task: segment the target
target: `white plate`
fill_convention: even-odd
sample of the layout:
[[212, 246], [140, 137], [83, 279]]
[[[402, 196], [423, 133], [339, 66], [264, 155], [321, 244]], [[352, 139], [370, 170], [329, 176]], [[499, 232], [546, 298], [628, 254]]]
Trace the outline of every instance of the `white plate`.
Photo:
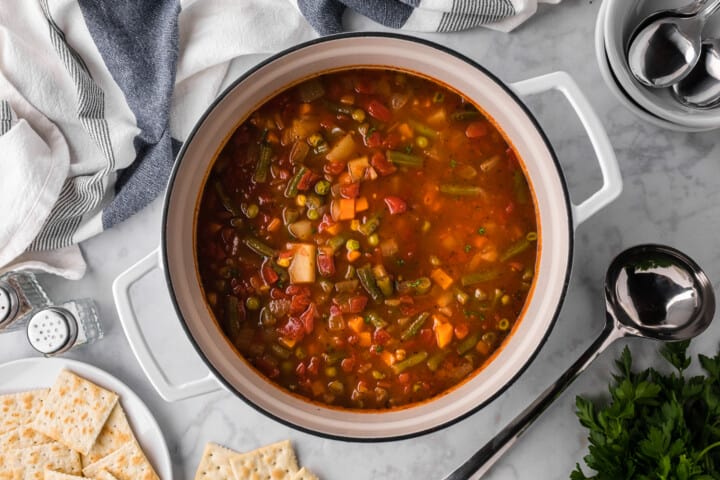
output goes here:
[[51, 387], [60, 371], [65, 368], [101, 386], [118, 394], [132, 428], [143, 450], [162, 480], [172, 480], [172, 467], [167, 444], [155, 419], [143, 401], [126, 385], [108, 373], [93, 366], [73, 360], [58, 358], [27, 358], [0, 365], [0, 395], [41, 388]]

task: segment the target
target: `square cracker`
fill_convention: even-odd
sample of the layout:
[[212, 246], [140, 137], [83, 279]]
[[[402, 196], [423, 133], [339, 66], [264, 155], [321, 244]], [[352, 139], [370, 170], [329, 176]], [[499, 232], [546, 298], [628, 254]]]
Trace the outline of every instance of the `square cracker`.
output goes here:
[[3, 450], [20, 449], [54, 442], [54, 440], [26, 425], [25, 425], [0, 435], [0, 446]]
[[81, 469], [80, 458], [78, 453], [57, 442], [18, 450], [15, 450], [21, 454], [21, 465], [17, 468], [22, 471], [22, 480], [43, 480], [46, 469], [56, 470], [68, 474], [81, 474]]
[[208, 443], [206, 446], [195, 476], [195, 480], [236, 480], [230, 464], [230, 459], [240, 454], [233, 451], [213, 443]]
[[70, 475], [55, 471], [54, 470], [46, 469], [44, 473], [44, 480], [74, 480], [86, 478], [84, 477], [74, 475]]
[[235, 455], [230, 461], [234, 473], [237, 479], [248, 480], [278, 480], [288, 478], [292, 478], [299, 470], [295, 454], [292, 448], [290, 441], [286, 440], [263, 447], [248, 453]]
[[114, 393], [104, 389], [64, 369], [59, 374], [45, 401], [39, 414], [29, 426], [82, 454], [88, 455], [94, 443], [107, 419], [118, 400], [118, 396]]
[[49, 389], [40, 389], [14, 394], [4, 395], [0, 396], [0, 434], [8, 432], [31, 422], [40, 410], [47, 395]]
[[138, 444], [134, 439], [110, 455], [84, 468], [83, 472], [86, 477], [93, 477], [101, 471], [106, 470], [119, 480], [160, 480], [153, 468]]
[[82, 455], [82, 465], [87, 466], [98, 461], [116, 451], [126, 444], [135, 440], [135, 438], [124, 411], [119, 401], [113, 409], [98, 436], [88, 455]]
[[3, 448], [0, 452], [0, 471], [6, 474], [13, 471], [18, 470], [22, 471], [22, 450], [18, 449], [7, 450]]
[[304, 467], [303, 467], [293, 476], [290, 477], [290, 480], [319, 480], [319, 478], [313, 473], [309, 470]]
[[119, 480], [115, 476], [105, 470], [102, 470], [96, 474], [94, 478], [94, 480]]
[[20, 469], [16, 470], [10, 471], [0, 471], [0, 480], [23, 480], [23, 471]]

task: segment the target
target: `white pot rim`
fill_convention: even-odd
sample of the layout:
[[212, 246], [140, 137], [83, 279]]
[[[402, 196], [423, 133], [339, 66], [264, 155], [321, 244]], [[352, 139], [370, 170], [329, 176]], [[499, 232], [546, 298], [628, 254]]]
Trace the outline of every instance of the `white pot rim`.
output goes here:
[[[322, 437], [346, 441], [369, 442], [396, 440], [415, 437], [443, 429], [475, 413], [503, 393], [522, 375], [538, 354], [554, 327], [569, 285], [574, 249], [573, 209], [568, 190], [557, 156], [545, 133], [528, 108], [509, 86], [478, 63], [451, 49], [423, 39], [394, 33], [364, 32], [353, 32], [318, 38], [292, 47], [268, 58], [246, 72], [216, 98], [196, 124], [179, 152], [171, 173], [164, 201], [161, 237], [161, 259], [163, 272], [179, 322], [199, 356], [226, 389], [260, 412], [292, 428]], [[203, 125], [234, 89], [258, 71], [291, 54], [331, 42], [362, 38], [407, 42], [431, 49], [465, 63], [479, 74], [491, 80], [515, 106], [521, 109], [546, 149], [551, 168], [546, 174], [552, 178], [558, 194], [557, 205], [563, 206], [554, 213], [560, 218], [560, 235], [565, 237], [561, 250], [566, 254], [556, 265], [556, 281], [552, 312], [544, 312], [543, 326], [539, 337], [532, 340], [532, 347], [522, 354], [521, 365], [512, 369], [499, 386], [477, 403], [455, 412], [448, 406], [439, 406], [450, 413], [437, 415], [438, 421], [414, 426], [412, 416], [408, 414], [414, 407], [384, 412], [362, 412], [326, 407], [304, 400], [308, 408], [297, 417], [289, 418], [280, 407], [270, 407], [254, 399], [225, 377], [226, 373], [213, 362], [186, 318], [184, 310], [189, 303], [201, 301], [184, 298], [177, 288], [178, 275], [173, 276], [174, 258], [172, 252], [177, 236], [169, 227], [173, 210], [173, 194], [182, 175], [181, 171], [187, 154], [197, 137], [202, 134]], [[390, 423], [394, 426], [386, 433], [377, 433], [383, 428], [358, 434], [354, 431], [359, 417], [382, 424], [382, 418], [392, 418], [393, 412], [402, 414]], [[421, 404], [420, 409], [442, 402], [445, 394]], [[527, 302], [539, 296], [537, 280]], [[305, 424], [303, 419], [307, 415], [317, 415], [317, 419]], [[317, 426], [324, 421], [333, 423], [331, 427]], [[549, 246], [547, 254], [543, 246], [542, 255], [550, 255]], [[353, 417], [353, 421], [345, 422], [345, 417]], [[538, 211], [538, 228], [542, 220]], [[533, 179], [528, 175], [528, 181], [533, 185]], [[214, 335], [223, 335], [217, 330]], [[496, 358], [490, 365], [498, 363]]]

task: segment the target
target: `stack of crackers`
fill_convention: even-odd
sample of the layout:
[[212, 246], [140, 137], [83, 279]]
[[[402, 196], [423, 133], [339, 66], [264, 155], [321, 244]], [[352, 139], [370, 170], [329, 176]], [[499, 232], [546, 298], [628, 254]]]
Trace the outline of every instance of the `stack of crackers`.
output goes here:
[[62, 370], [52, 388], [0, 396], [0, 480], [71, 480], [81, 478], [91, 478], [97, 480], [160, 480], [138, 444], [116, 394], [74, 374], [67, 370]]
[[295, 453], [289, 441], [285, 440], [247, 453], [239, 453], [213, 443], [207, 444], [194, 480], [319, 480], [317, 476], [305, 468], [299, 468]]

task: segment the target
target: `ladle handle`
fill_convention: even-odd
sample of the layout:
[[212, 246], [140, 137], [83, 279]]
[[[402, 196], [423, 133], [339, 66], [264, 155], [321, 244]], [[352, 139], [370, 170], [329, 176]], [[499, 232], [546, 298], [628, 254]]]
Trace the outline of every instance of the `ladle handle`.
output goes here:
[[579, 374], [585, 370], [590, 363], [614, 341], [623, 335], [621, 331], [615, 328], [611, 318], [601, 334], [573, 365], [568, 368], [565, 372], [530, 405], [516, 417], [501, 431], [457, 469], [443, 480], [475, 480], [481, 478], [520, 437], [539, 416], [557, 399]]
[[710, 16], [714, 14], [720, 7], [720, 0], [713, 0], [703, 5], [696, 15], [701, 18], [706, 19]]

